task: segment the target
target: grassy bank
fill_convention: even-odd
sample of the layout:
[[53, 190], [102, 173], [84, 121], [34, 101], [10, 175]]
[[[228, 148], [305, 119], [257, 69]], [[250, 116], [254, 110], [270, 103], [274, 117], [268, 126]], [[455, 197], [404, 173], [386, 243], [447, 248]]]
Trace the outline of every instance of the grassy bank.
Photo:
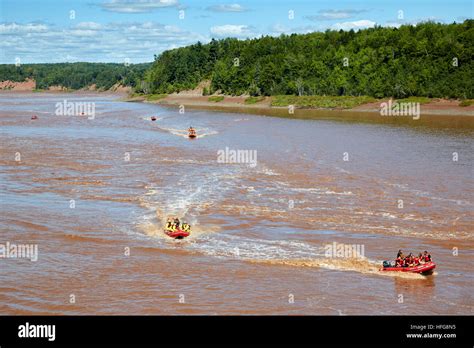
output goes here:
[[403, 103], [414, 103], [425, 104], [429, 103], [433, 101], [433, 99], [425, 97], [407, 97], [409, 98], [396, 99], [396, 102]]
[[459, 106], [463, 107], [467, 107], [473, 105], [474, 103], [474, 99], [464, 99], [466, 100], [462, 100], [459, 104]]
[[271, 106], [282, 107], [292, 105], [299, 108], [316, 108], [339, 109], [350, 109], [360, 105], [377, 101], [377, 99], [366, 96], [305, 96], [283, 95], [280, 95], [272, 97]]
[[265, 100], [265, 97], [261, 96], [255, 97], [251, 96], [251, 97], [246, 98], [244, 102], [246, 103], [244, 104], [250, 105], [255, 104], [264, 100]]
[[157, 101], [163, 99], [167, 97], [167, 94], [148, 94], [150, 95], [146, 95], [146, 100], [149, 101]]
[[224, 96], [212, 96], [208, 98], [208, 101], [211, 102], [220, 102], [224, 100]]

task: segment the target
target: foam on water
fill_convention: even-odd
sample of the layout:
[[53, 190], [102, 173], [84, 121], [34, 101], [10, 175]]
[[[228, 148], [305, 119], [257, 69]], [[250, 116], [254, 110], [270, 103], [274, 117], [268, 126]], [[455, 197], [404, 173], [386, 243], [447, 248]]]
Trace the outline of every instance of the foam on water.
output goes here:
[[350, 271], [364, 274], [409, 279], [426, 279], [426, 277], [420, 274], [405, 272], [384, 272], [379, 270], [381, 262], [374, 261], [364, 258], [345, 259], [325, 258], [316, 258], [312, 259], [291, 259], [253, 260], [251, 262], [298, 267], [308, 267], [321, 268], [339, 271]]
[[[187, 139], [189, 138], [187, 129], [182, 129], [172, 128], [161, 126], [156, 127], [161, 130], [169, 133], [176, 136], [182, 137]], [[220, 132], [213, 130], [211, 130], [207, 128], [195, 128], [197, 135], [196, 139], [197, 138], [203, 138], [209, 136], [218, 134]]]
[[[427, 279], [423, 275], [405, 272], [380, 272], [382, 261], [365, 258], [329, 258], [324, 256], [324, 248], [297, 241], [279, 240], [268, 240], [229, 235], [218, 231], [218, 226], [195, 227], [191, 236], [184, 240], [178, 241], [166, 237], [159, 226], [149, 222], [141, 226], [147, 235], [161, 241], [159, 247], [173, 248], [177, 245], [185, 244], [187, 252], [200, 254], [222, 259], [236, 259], [246, 262], [257, 263], [278, 266], [288, 266], [302, 268], [321, 268], [336, 271], [346, 271], [355, 272], [367, 275], [371, 275], [409, 279]], [[211, 229], [221, 233], [210, 233]]]

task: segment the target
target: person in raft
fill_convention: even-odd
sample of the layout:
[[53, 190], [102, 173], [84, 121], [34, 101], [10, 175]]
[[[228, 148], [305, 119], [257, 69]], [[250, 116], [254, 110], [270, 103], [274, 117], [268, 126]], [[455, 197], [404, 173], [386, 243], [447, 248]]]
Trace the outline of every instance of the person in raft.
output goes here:
[[181, 229], [185, 232], [189, 232], [190, 234], [191, 230], [191, 226], [186, 222], [183, 222]]
[[180, 228], [180, 221], [178, 217], [175, 217], [174, 220], [174, 224], [175, 228], [179, 230]]
[[403, 267], [404, 263], [404, 258], [403, 251], [400, 249], [397, 254], [397, 256], [395, 262], [395, 266], [398, 267]]
[[397, 254], [397, 257], [395, 261], [395, 266], [398, 267], [412, 267], [429, 262], [431, 262], [431, 255], [426, 251], [422, 254], [423, 253], [419, 253], [418, 257], [416, 257], [411, 253], [409, 253], [405, 258], [402, 251], [403, 250], [399, 250]]
[[166, 231], [174, 232], [176, 229], [175, 225], [172, 219], [169, 217], [167, 220], [167, 222], [165, 226]]
[[423, 254], [423, 261], [425, 262], [429, 262], [433, 261], [431, 259], [431, 255], [425, 250]]
[[413, 259], [413, 263], [416, 265], [414, 266], [417, 266], [421, 265], [421, 257], [420, 259], [421, 252], [420, 255], [419, 253], [417, 257], [416, 255]]

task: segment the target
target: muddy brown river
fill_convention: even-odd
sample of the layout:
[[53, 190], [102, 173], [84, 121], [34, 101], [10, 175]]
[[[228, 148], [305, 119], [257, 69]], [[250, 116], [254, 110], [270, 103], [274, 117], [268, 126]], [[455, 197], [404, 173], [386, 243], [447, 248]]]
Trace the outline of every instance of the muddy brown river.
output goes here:
[[[235, 314], [316, 315], [474, 314], [474, 247], [474, 143], [472, 130], [450, 129], [320, 120], [302, 120], [186, 109], [185, 113], [152, 104], [122, 102], [115, 96], [79, 94], [0, 93], [0, 251], [0, 314]], [[415, 254], [428, 249], [438, 267], [432, 276], [378, 271], [383, 260], [394, 259], [399, 248]], [[191, 237], [177, 241], [162, 234], [166, 216], [178, 216], [192, 224]], [[56, 115], [57, 103], [66, 99], [71, 102], [94, 102], [95, 117]], [[37, 260], [7, 255], [7, 245], [37, 245]], [[328, 245], [355, 245], [364, 257], [327, 256]], [[188, 139], [185, 131], [190, 125], [197, 129], [198, 139]]]

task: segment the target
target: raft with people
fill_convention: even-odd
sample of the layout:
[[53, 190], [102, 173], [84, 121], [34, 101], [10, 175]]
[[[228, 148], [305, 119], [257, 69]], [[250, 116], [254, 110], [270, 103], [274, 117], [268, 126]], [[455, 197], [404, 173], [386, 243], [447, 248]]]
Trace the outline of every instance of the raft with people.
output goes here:
[[402, 272], [407, 272], [416, 273], [424, 275], [431, 275], [436, 267], [436, 264], [432, 260], [431, 255], [426, 251], [423, 252], [425, 253], [421, 253], [416, 257], [411, 253], [404, 257], [402, 250], [399, 250], [395, 261], [383, 261], [383, 266], [379, 271]]
[[181, 223], [179, 219], [177, 217], [173, 219], [172, 218], [168, 218], [164, 229], [164, 233], [168, 236], [175, 239], [182, 239], [189, 236], [191, 232], [191, 226], [186, 222]]
[[192, 139], [196, 138], [197, 136], [196, 131], [193, 127], [189, 127], [188, 132], [188, 137]]

